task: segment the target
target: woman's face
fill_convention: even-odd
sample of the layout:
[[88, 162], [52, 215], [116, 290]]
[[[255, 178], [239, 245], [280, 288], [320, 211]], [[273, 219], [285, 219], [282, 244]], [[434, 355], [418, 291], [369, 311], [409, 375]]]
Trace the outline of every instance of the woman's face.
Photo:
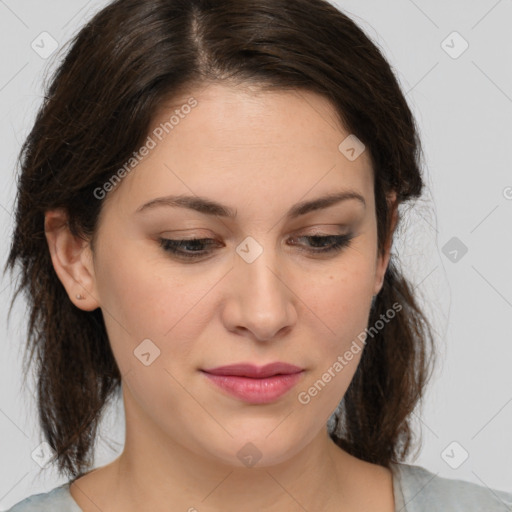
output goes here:
[[[345, 393], [361, 357], [361, 334], [367, 326], [372, 296], [379, 292], [388, 257], [378, 257], [373, 182], [369, 154], [349, 139], [339, 146], [350, 134], [341, 129], [327, 100], [308, 92], [256, 92], [247, 88], [211, 85], [176, 100], [154, 118], [144, 157], [106, 197], [90, 267], [92, 278], [88, 299], [101, 308], [115, 358], [122, 374], [128, 430], [160, 437], [160, 442], [176, 443], [193, 452], [240, 467], [245, 453], [260, 458], [259, 466], [283, 462], [324, 432], [326, 422]], [[264, 385], [238, 377], [222, 380], [235, 388], [235, 394], [221, 387], [202, 370], [239, 363], [261, 366], [274, 362], [290, 363], [302, 369], [290, 389], [278, 387], [275, 376]], [[353, 195], [324, 207], [298, 209], [296, 205], [347, 192]], [[209, 239], [205, 244], [161, 245], [160, 239], [183, 240], [196, 238]], [[190, 196], [189, 206], [174, 204], [165, 196]], [[223, 205], [209, 208], [202, 201]], [[332, 236], [320, 241], [310, 236]], [[339, 241], [341, 247], [326, 252]], [[351, 361], [343, 355], [351, 351]]]

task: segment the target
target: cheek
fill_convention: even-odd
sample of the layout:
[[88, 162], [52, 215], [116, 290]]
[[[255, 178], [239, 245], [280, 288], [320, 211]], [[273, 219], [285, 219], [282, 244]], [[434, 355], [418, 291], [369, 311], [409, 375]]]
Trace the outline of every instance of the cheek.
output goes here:
[[368, 315], [369, 300], [371, 296], [375, 277], [375, 262], [368, 258], [363, 258], [360, 253], [353, 252], [351, 258], [347, 257], [337, 266], [331, 266], [323, 273], [316, 273], [311, 277], [303, 288], [304, 301], [316, 314], [320, 322], [324, 322], [324, 327], [335, 339], [335, 344], [354, 334], [356, 330], [366, 327]]
[[[364, 332], [368, 324], [369, 302], [373, 290], [375, 262], [371, 258], [362, 256], [370, 254], [370, 248], [366, 252], [352, 251], [341, 258], [337, 268], [329, 268], [328, 272], [315, 274], [315, 279], [311, 279], [304, 288], [303, 302], [307, 304], [304, 313], [316, 325], [310, 325], [311, 334], [316, 333], [309, 347], [311, 360], [315, 362], [312, 374], [307, 384], [308, 388], [313, 385], [312, 394], [317, 390], [323, 396], [316, 402], [321, 403], [328, 409], [344, 394], [356, 370], [364, 349]], [[312, 310], [316, 315], [309, 314], [308, 309]]]
[[102, 308], [133, 335], [139, 337], [162, 337], [190, 308], [190, 304], [200, 292], [201, 286], [193, 286], [194, 281], [189, 279], [178, 269], [165, 264], [161, 258], [148, 258], [148, 248], [146, 244], [126, 244], [121, 254], [116, 252], [113, 247], [104, 248], [99, 267], [96, 273], [98, 289]]
[[[193, 348], [193, 343], [200, 333], [208, 319], [208, 315], [204, 315], [204, 298], [208, 292], [222, 276], [222, 273], [210, 273], [199, 278], [188, 273], [160, 259], [151, 262], [145, 254], [135, 245], [131, 248], [126, 246], [121, 255], [109, 248], [108, 256], [103, 255], [96, 273], [100, 300], [107, 331], [114, 355], [122, 372], [139, 367], [140, 361], [134, 358], [134, 353], [144, 341], [150, 339], [156, 348], [151, 349], [160, 354], [153, 365], [158, 366], [171, 358], [174, 364], [186, 360]], [[172, 356], [168, 353], [172, 347]]]
[[365, 346], [363, 334], [367, 325], [372, 282], [369, 262], [358, 260], [358, 265], [348, 265], [336, 273], [332, 272], [310, 283], [309, 287], [304, 287], [309, 291], [304, 300], [314, 312], [313, 316], [305, 310], [304, 314], [313, 320], [309, 328], [311, 338], [308, 347], [308, 357], [312, 364], [310, 374], [298, 391], [296, 398], [298, 403], [305, 407], [304, 413], [318, 417], [318, 422], [326, 421], [348, 389], [359, 364]]

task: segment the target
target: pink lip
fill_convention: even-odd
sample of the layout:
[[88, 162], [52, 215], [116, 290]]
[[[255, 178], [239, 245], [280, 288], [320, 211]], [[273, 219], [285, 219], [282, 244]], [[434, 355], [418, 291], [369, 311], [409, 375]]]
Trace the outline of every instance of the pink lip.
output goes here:
[[302, 376], [303, 369], [294, 365], [278, 362], [259, 367], [248, 364], [237, 364], [209, 369], [201, 370], [209, 379], [223, 390], [240, 399], [249, 403], [260, 404], [273, 402], [295, 386]]
[[203, 369], [204, 372], [215, 375], [234, 376], [240, 376], [254, 378], [263, 378], [281, 374], [281, 375], [298, 373], [302, 371], [303, 369], [297, 366], [281, 362], [275, 362], [260, 367], [250, 364], [240, 363], [219, 367], [207, 369]]

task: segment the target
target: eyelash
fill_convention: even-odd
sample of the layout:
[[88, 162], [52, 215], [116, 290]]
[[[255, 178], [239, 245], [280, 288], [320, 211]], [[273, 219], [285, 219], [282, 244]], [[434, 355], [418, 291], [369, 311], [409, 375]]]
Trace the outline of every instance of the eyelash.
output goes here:
[[[186, 259], [192, 259], [207, 256], [210, 252], [201, 251], [187, 252], [179, 249], [190, 244], [203, 244], [211, 246], [216, 244], [216, 240], [209, 238], [195, 238], [180, 240], [160, 238], [159, 242], [164, 251], [172, 253], [175, 257]], [[298, 240], [302, 239], [315, 240], [318, 244], [330, 240], [334, 241], [327, 247], [312, 249], [300, 249], [313, 254], [317, 254], [338, 253], [348, 246], [354, 237], [352, 233], [340, 235], [316, 235], [297, 237]]]

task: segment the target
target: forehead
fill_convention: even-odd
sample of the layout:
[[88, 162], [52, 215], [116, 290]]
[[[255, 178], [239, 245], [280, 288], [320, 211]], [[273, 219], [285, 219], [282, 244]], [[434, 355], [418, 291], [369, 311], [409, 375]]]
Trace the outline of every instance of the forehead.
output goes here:
[[[233, 85], [210, 84], [201, 88], [182, 93], [171, 101], [162, 104], [151, 124], [152, 128], [162, 127], [178, 111], [185, 110], [172, 128], [170, 134], [180, 137], [180, 143], [190, 145], [201, 145], [208, 148], [248, 150], [252, 147], [315, 147], [330, 150], [337, 149], [341, 137], [349, 135], [341, 124], [333, 105], [324, 97], [306, 90], [281, 91], [277, 90], [269, 91], [245, 84]], [[191, 109], [185, 108], [192, 98], [197, 105]], [[197, 131], [198, 124], [202, 129]]]
[[263, 91], [253, 87], [212, 84], [185, 92], [162, 104], [152, 121], [148, 134], [153, 147], [129, 175], [124, 178], [118, 191], [125, 201], [133, 203], [168, 193], [182, 193], [213, 197], [225, 203], [234, 194], [242, 199], [235, 207], [243, 206], [247, 201], [264, 200], [274, 193], [282, 195], [282, 203], [294, 203], [308, 194], [312, 196], [344, 188], [356, 189], [368, 197], [373, 191], [372, 171], [368, 151], [364, 151], [355, 159], [349, 159], [339, 146], [352, 137], [341, 124], [334, 108], [325, 97], [306, 91]]

